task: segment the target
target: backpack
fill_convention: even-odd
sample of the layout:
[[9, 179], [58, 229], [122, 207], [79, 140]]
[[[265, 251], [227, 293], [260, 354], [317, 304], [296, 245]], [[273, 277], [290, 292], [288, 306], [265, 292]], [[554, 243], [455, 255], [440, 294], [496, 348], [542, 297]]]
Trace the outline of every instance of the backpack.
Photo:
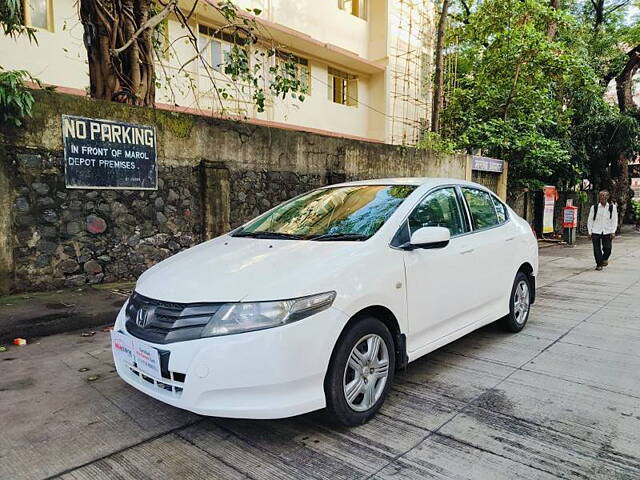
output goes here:
[[[594, 205], [594, 212], [593, 219], [595, 220], [596, 218], [599, 205], [599, 202]], [[613, 203], [610, 203], [609, 206], [609, 211], [610, 219], [612, 219], [613, 205]]]

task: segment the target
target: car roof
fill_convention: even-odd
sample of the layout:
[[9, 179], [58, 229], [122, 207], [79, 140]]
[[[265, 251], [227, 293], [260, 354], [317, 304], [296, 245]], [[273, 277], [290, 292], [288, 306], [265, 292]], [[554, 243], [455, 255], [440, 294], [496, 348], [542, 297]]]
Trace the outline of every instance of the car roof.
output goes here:
[[330, 185], [326, 187], [334, 187], [368, 185], [395, 185], [432, 186], [456, 184], [457, 185], [466, 185], [480, 188], [486, 191], [486, 187], [473, 182], [459, 179], [435, 177], [398, 177], [394, 178], [389, 178], [361, 180]]

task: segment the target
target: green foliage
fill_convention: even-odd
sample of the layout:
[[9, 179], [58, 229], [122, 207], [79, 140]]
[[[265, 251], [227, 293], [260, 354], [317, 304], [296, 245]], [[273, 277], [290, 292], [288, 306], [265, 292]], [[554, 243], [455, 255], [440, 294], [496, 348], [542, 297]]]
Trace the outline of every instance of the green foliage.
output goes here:
[[[448, 55], [458, 66], [455, 76], [449, 73], [446, 82], [455, 86], [448, 94], [442, 121], [441, 135], [459, 149], [482, 149], [483, 153], [509, 161], [510, 187], [538, 188], [544, 184], [553, 184], [563, 188], [572, 188], [583, 178], [597, 177], [622, 153], [630, 155], [637, 151], [638, 122], [607, 103], [603, 98], [608, 74], [619, 71], [625, 60], [625, 53], [620, 48], [621, 38], [633, 38], [637, 25], [621, 28], [611, 16], [602, 28], [602, 33], [594, 32], [587, 5], [592, 2], [563, 2], [564, 8], [556, 12], [547, 0], [485, 0], [474, 4], [467, 16], [461, 8], [455, 10], [448, 36]], [[553, 22], [557, 27], [557, 33], [551, 37], [547, 29]]]
[[[279, 49], [275, 42], [258, 36], [258, 25], [254, 19], [243, 16], [234, 2], [227, 0], [215, 7], [229, 24], [219, 30], [227, 33], [231, 31], [236, 41], [224, 59], [223, 71], [232, 85], [218, 78], [210, 71], [210, 77], [221, 100], [228, 100], [240, 96], [245, 96], [248, 90], [258, 112], [263, 112], [266, 106], [267, 94], [284, 99], [290, 97], [300, 102], [304, 101], [309, 89], [303, 80], [294, 56]], [[198, 55], [204, 64], [209, 64], [209, 60], [203, 55], [204, 50], [200, 48]], [[263, 12], [260, 8], [246, 9], [253, 15], [258, 16]], [[213, 70], [212, 65], [208, 65], [209, 70]], [[262, 28], [261, 35], [266, 32]]]
[[610, 167], [621, 155], [632, 159], [640, 150], [640, 124], [633, 114], [620, 113], [616, 107], [609, 105], [603, 105], [596, 109], [592, 109], [582, 114], [576, 124], [574, 132], [574, 144], [581, 150], [576, 150], [576, 156], [581, 156], [589, 160], [588, 166], [589, 176], [596, 189], [607, 186], [611, 174]]
[[22, 0], [2, 0], [0, 3], [0, 27], [4, 33], [4, 34], [13, 38], [22, 35], [27, 35], [30, 41], [37, 43], [34, 28], [24, 26], [23, 22], [22, 7]]
[[[26, 70], [5, 71], [0, 65], [0, 123], [7, 123], [17, 127], [21, 125], [23, 118], [31, 115], [34, 98], [30, 91], [25, 85], [25, 80], [30, 80], [40, 85], [39, 81], [31, 76]], [[22, 10], [22, 0], [3, 0], [0, 4], [0, 27], [5, 35], [14, 38], [24, 34], [32, 42], [37, 43], [34, 29], [23, 25]]]
[[634, 217], [637, 220], [635, 221], [640, 221], [640, 201], [632, 201], [631, 203], [632, 205]]
[[425, 132], [421, 140], [416, 146], [416, 148], [424, 149], [445, 154], [454, 154], [456, 151], [456, 143], [452, 140], [444, 137], [436, 132]]
[[24, 84], [25, 80], [31, 79], [30, 74], [23, 70], [15, 71], [0, 71], [0, 123], [8, 123], [17, 127], [21, 125], [24, 117], [30, 116], [34, 100], [33, 96], [28, 88]]
[[576, 203], [579, 205], [585, 205], [588, 201], [589, 200], [587, 192], [583, 191], [579, 191], [576, 195]]

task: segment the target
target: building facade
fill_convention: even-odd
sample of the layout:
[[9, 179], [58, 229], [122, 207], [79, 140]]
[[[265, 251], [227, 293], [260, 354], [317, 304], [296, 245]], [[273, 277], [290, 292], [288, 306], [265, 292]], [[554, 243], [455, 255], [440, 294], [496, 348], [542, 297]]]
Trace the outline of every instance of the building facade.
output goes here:
[[[197, 32], [199, 49], [204, 60], [193, 61], [194, 49], [177, 18], [168, 17], [158, 41], [162, 46], [156, 65], [157, 85], [156, 101], [159, 106], [233, 116], [258, 123], [413, 146], [426, 125], [431, 98], [430, 88], [434, 10], [432, 0], [300, 0], [296, 2], [284, 0], [235, 0], [241, 11], [259, 9], [255, 22], [260, 41], [254, 54], [274, 48], [279, 52], [272, 58], [275, 63], [286, 57], [295, 59], [297, 76], [306, 89], [304, 100], [267, 95], [264, 112], [257, 112], [250, 86], [231, 81], [224, 71], [224, 61], [236, 40], [219, 29], [226, 21], [207, 1], [201, 1], [190, 20], [191, 31]], [[25, 69], [44, 83], [78, 93], [87, 93], [89, 84], [88, 67], [76, 0], [24, 0], [25, 23], [37, 29], [37, 45], [23, 38], [0, 37], [0, 63], [4, 69]], [[180, 1], [188, 12], [193, 1]]]

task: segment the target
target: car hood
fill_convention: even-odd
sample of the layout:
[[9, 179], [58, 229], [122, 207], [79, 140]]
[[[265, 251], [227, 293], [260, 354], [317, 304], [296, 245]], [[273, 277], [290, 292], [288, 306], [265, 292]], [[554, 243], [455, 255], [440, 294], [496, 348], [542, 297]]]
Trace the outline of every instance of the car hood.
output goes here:
[[153, 299], [185, 303], [200, 302], [226, 302], [272, 300], [290, 298], [333, 290], [338, 279], [348, 270], [348, 265], [362, 257], [367, 249], [365, 242], [274, 240], [243, 238], [235, 238], [227, 235], [201, 244], [173, 256], [157, 264], [142, 274], [136, 285], [136, 292]]

